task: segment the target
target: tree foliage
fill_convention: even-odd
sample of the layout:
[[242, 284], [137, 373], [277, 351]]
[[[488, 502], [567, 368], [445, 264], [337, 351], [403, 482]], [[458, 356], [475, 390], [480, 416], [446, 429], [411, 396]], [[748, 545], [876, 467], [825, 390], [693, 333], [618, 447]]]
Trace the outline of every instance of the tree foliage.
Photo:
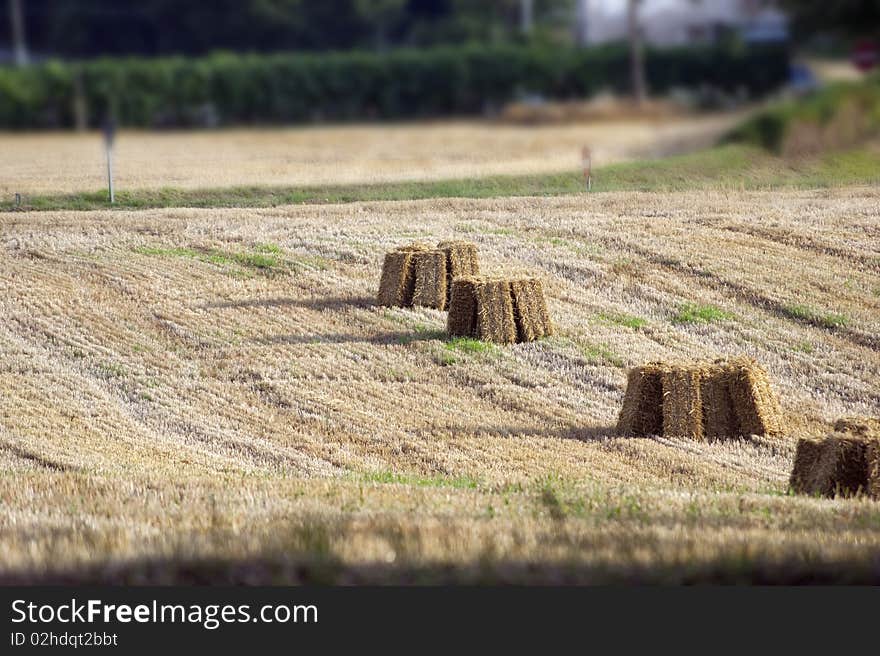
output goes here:
[[880, 36], [880, 0], [783, 0], [782, 5], [791, 15], [796, 31], [805, 36], [817, 34], [834, 34], [847, 37]]
[[[520, 0], [201, 0], [193, 3], [176, 0], [139, 0], [133, 3], [116, 0], [27, 0], [25, 7], [28, 40], [33, 51], [53, 55], [86, 57], [105, 54], [170, 55], [195, 55], [217, 50], [266, 52], [288, 50], [337, 50], [431, 45], [470, 42], [504, 42], [519, 38]], [[537, 29], [551, 28], [572, 14], [573, 0], [534, 0]], [[0, 45], [9, 35], [8, 12], [0, 10]]]

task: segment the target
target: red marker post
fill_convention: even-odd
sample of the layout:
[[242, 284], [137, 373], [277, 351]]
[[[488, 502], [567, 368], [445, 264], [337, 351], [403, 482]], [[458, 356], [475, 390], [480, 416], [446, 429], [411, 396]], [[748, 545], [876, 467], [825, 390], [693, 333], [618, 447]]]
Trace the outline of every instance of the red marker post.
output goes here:
[[590, 147], [584, 146], [582, 150], [582, 159], [585, 183], [587, 191], [591, 191], [592, 185], [592, 179], [591, 170], [592, 160]]
[[868, 40], [863, 40], [857, 44], [853, 50], [851, 58], [854, 66], [864, 73], [869, 72], [880, 64], [880, 47], [876, 42]]

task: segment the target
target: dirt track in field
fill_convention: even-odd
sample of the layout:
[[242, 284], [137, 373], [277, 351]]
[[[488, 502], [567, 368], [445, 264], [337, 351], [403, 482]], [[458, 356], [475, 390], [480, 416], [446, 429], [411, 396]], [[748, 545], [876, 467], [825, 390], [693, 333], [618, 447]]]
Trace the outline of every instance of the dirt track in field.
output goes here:
[[[542, 562], [649, 568], [761, 560], [814, 564], [872, 558], [880, 545], [880, 503], [864, 500], [821, 500], [785, 496], [796, 437], [822, 434], [838, 415], [880, 414], [880, 189], [852, 189], [829, 192], [648, 194], [610, 194], [541, 199], [447, 200], [245, 210], [170, 209], [136, 212], [3, 214], [0, 273], [0, 567], [7, 572], [145, 558], [257, 557], [279, 553], [330, 556], [348, 564], [418, 565], [442, 563]], [[528, 271], [544, 276], [558, 335], [540, 343], [471, 353], [444, 341], [445, 314], [428, 309], [382, 309], [373, 304], [383, 252], [409, 240], [439, 241], [450, 237], [477, 241], [485, 271]], [[707, 444], [679, 440], [613, 438], [627, 367], [649, 360], [741, 354], [756, 356], [768, 369], [789, 421], [786, 438]], [[684, 303], [711, 306], [731, 315], [714, 323], [673, 322]]]

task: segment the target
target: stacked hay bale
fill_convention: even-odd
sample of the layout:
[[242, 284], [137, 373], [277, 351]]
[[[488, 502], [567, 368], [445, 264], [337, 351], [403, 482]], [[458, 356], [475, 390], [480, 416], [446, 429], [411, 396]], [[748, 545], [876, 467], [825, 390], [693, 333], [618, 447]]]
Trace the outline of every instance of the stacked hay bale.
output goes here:
[[541, 281], [534, 278], [521, 278], [513, 279], [490, 277], [467, 276], [453, 279], [447, 327], [450, 335], [456, 337], [470, 337], [504, 344], [533, 341], [542, 337], [552, 334], [552, 326]]
[[541, 280], [536, 278], [522, 278], [509, 281], [513, 308], [514, 320], [517, 331], [517, 341], [522, 342], [533, 341], [552, 334], [552, 324], [547, 307]]
[[446, 274], [447, 282], [446, 287], [447, 291], [446, 300], [447, 306], [451, 298], [452, 283], [456, 278], [474, 276], [479, 275], [480, 271], [477, 248], [475, 244], [465, 241], [443, 241], [438, 244], [437, 248], [443, 251], [446, 257]]
[[509, 281], [501, 279], [484, 278], [476, 284], [477, 332], [476, 337], [483, 340], [504, 344], [517, 342], [517, 330], [513, 310], [513, 305]]
[[618, 422], [618, 434], [636, 436], [663, 435], [667, 437], [688, 437], [694, 440], [735, 438], [750, 435], [779, 435], [782, 431], [781, 409], [770, 387], [766, 372], [754, 361], [743, 357], [706, 363], [682, 364], [650, 363], [630, 371], [623, 403]]
[[444, 252], [439, 250], [431, 250], [417, 253], [413, 259], [414, 277], [414, 283], [412, 299], [412, 305], [429, 307], [444, 310], [447, 300], [447, 285], [446, 256]]
[[880, 499], [880, 418], [854, 418], [839, 420], [835, 425], [835, 432], [822, 439], [801, 438], [798, 442], [789, 486], [797, 493], [827, 497], [865, 494]]
[[623, 435], [646, 436], [663, 434], [663, 387], [662, 382], [665, 365], [661, 363], [650, 363], [643, 366], [634, 368], [629, 371], [626, 391], [618, 423], [618, 433]]
[[415, 243], [405, 246], [399, 247], [394, 251], [387, 253], [384, 260], [377, 300], [378, 305], [407, 307], [412, 305], [412, 300], [415, 284], [415, 269], [413, 265], [414, 255], [418, 253], [426, 252], [429, 248], [422, 244]]
[[462, 277], [454, 280], [451, 287], [451, 292], [447, 323], [447, 331], [451, 336], [470, 337], [477, 337], [479, 333], [478, 321], [477, 289], [481, 279], [474, 277]]
[[477, 248], [473, 243], [457, 241], [453, 242], [441, 242], [435, 249], [419, 242], [399, 247], [385, 256], [376, 303], [385, 306], [410, 307], [415, 305], [444, 310], [448, 305], [453, 278], [460, 276], [479, 274]]
[[728, 387], [739, 430], [744, 435], [772, 435], [782, 433], [782, 415], [776, 395], [772, 391], [766, 371], [751, 360], [744, 358], [730, 360], [727, 366]]
[[701, 387], [702, 368], [683, 366], [666, 368], [662, 376], [663, 399], [662, 404], [663, 432], [664, 436], [688, 437], [699, 441], [704, 438]]

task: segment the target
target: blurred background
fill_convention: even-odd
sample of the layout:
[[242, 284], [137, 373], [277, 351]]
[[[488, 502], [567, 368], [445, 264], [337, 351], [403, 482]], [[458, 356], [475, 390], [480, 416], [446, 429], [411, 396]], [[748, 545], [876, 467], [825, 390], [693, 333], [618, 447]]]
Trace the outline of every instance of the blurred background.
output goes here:
[[[0, 164], [0, 190], [63, 191], [94, 187], [93, 175], [62, 164], [81, 151], [81, 141], [14, 140], [15, 133], [93, 131], [110, 120], [139, 134], [120, 162], [120, 174], [130, 186], [185, 186], [373, 181], [555, 170], [576, 164], [582, 145], [589, 145], [601, 162], [657, 156], [699, 148], [734, 130], [778, 149], [782, 140], [778, 118], [744, 122], [771, 99], [815, 95], [835, 83], [861, 84], [876, 65], [880, 2], [874, 0], [211, 0], [184, 2], [178, 0], [0, 0], [0, 115], [5, 164]], [[880, 122], [873, 100], [860, 97], [867, 106], [858, 119], [866, 130]], [[187, 169], [210, 160], [215, 168], [197, 173]], [[165, 169], [148, 174], [144, 169], [158, 160]], [[335, 132], [315, 132], [318, 125], [339, 127]], [[301, 126], [273, 135], [265, 130]], [[208, 129], [213, 142], [197, 135]]]

